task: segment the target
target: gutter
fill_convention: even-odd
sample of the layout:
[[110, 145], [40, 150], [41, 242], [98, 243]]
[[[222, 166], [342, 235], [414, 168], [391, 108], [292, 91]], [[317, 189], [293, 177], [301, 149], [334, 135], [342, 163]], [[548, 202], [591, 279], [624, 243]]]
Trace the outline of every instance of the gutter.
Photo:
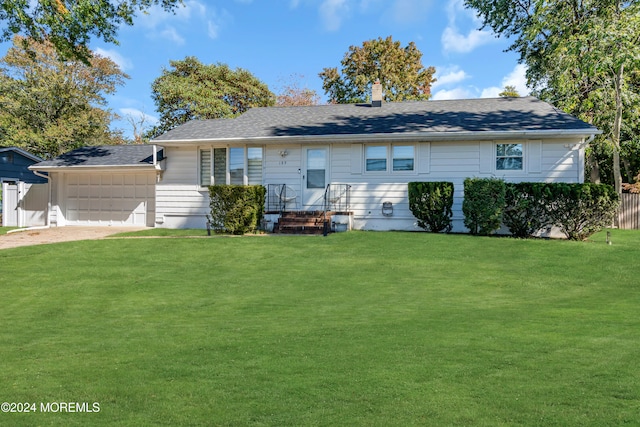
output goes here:
[[154, 142], [167, 146], [182, 145], [186, 143], [298, 143], [306, 142], [311, 143], [327, 142], [338, 143], [379, 142], [383, 140], [391, 142], [441, 141], [486, 140], [505, 140], [524, 137], [529, 139], [545, 137], [593, 137], [597, 134], [602, 134], [599, 129], [586, 129], [555, 130], [541, 131], [495, 131], [479, 132], [475, 131], [455, 132], [448, 131], [438, 132], [417, 132], [397, 134], [392, 133], [358, 134], [309, 135], [244, 137], [222, 138], [177, 139], [171, 140], [154, 140]]

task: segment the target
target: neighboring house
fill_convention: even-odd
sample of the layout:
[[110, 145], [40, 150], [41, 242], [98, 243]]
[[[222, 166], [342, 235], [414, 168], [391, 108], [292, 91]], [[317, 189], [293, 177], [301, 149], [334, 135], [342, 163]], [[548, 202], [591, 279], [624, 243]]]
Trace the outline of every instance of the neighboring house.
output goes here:
[[19, 181], [27, 183], [46, 183], [47, 180], [34, 174], [28, 167], [43, 160], [43, 159], [20, 148], [16, 147], [0, 147], [0, 182], [9, 181], [15, 182]]
[[46, 207], [46, 198], [44, 206], [40, 202], [43, 198], [40, 194], [46, 194], [46, 189], [41, 186], [35, 186], [31, 192], [33, 184], [47, 184], [47, 179], [36, 175], [27, 167], [42, 161], [41, 158], [17, 147], [0, 147], [0, 214], [4, 214], [0, 225], [11, 226], [18, 226], [24, 223], [33, 224], [39, 224], [44, 221], [44, 214], [38, 213], [34, 219], [31, 211], [40, 211], [42, 207]]
[[[584, 175], [584, 150], [590, 138], [599, 132], [596, 128], [533, 97], [365, 104], [254, 108], [236, 118], [188, 122], [156, 138], [153, 143], [165, 150], [162, 165], [148, 163], [146, 225], [169, 228], [204, 227], [209, 208], [208, 184], [261, 184], [268, 188], [267, 212], [273, 211], [271, 200], [286, 188], [287, 210], [322, 210], [325, 193], [329, 188], [331, 208], [345, 213], [337, 222], [343, 222], [347, 228], [375, 230], [417, 230], [416, 221], [409, 209], [407, 183], [413, 181], [451, 181], [455, 185], [453, 231], [464, 231], [462, 208], [464, 178], [470, 177], [498, 177], [509, 181], [582, 182]], [[72, 151], [64, 163], [58, 159], [36, 165], [33, 169], [49, 171], [57, 183], [56, 220], [59, 225], [81, 223], [75, 207], [80, 203], [77, 180], [82, 177], [88, 197], [103, 200], [102, 179], [106, 172], [87, 160], [81, 173], [72, 181], [77, 165], [68, 164], [78, 156]], [[86, 219], [95, 214], [93, 206], [101, 206], [96, 199], [83, 210]], [[87, 220], [95, 224], [121, 222], [117, 215], [109, 220], [106, 212], [101, 221]], [[275, 222], [279, 213], [267, 214], [267, 221]], [[115, 171], [109, 170], [106, 180], [113, 183]], [[154, 145], [146, 149], [155, 152]]]

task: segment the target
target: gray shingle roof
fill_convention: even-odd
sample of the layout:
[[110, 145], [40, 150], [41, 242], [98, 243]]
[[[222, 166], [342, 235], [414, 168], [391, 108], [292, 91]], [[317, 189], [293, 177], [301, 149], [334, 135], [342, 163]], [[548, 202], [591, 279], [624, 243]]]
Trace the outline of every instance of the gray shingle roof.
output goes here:
[[[90, 166], [95, 167], [116, 166], [120, 167], [125, 166], [153, 166], [153, 145], [116, 145], [112, 146], [92, 146], [80, 148], [61, 155], [53, 159], [34, 164], [31, 169], [74, 167], [83, 167]], [[160, 153], [157, 158], [160, 160]]]
[[596, 128], [533, 97], [503, 98], [412, 102], [385, 103], [378, 108], [365, 104], [326, 105], [303, 107], [274, 107], [254, 108], [233, 119], [195, 120], [180, 126], [156, 138], [154, 142], [186, 141], [265, 138], [366, 135], [396, 136], [406, 134], [420, 134], [427, 137], [431, 134], [501, 132], [530, 132], [577, 131], [589, 134], [599, 132]]

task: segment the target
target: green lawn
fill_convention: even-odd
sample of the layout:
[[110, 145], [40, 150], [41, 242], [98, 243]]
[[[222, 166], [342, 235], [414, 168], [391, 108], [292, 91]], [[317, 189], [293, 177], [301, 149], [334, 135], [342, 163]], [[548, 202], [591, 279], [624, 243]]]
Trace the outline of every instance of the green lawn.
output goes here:
[[112, 239], [0, 250], [0, 402], [99, 402], [100, 413], [0, 413], [0, 425], [45, 425], [402, 426], [615, 426], [640, 424], [640, 232], [613, 231], [611, 246], [601, 233], [588, 242], [525, 240], [417, 233], [350, 232], [323, 237], [275, 236], [228, 238]]
[[10, 230], [18, 228], [19, 227], [4, 227], [0, 226], [0, 235], [6, 234]]

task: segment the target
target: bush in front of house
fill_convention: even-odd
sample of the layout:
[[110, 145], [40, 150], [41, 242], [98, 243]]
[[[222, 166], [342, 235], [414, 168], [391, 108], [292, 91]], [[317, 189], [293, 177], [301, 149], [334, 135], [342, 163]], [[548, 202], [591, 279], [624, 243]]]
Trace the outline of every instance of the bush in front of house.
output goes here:
[[578, 184], [553, 183], [549, 185], [550, 200], [548, 201], [550, 222], [561, 230], [569, 240], [585, 240], [593, 234], [612, 224], [620, 204], [620, 197], [613, 187], [607, 184], [582, 183]]
[[210, 219], [212, 229], [217, 232], [225, 232], [238, 235], [256, 231], [263, 217], [266, 188], [259, 185], [250, 186], [232, 185], [215, 185], [209, 187], [210, 203], [211, 208]]
[[551, 184], [543, 183], [524, 182], [522, 183], [506, 183], [505, 192], [505, 206], [503, 214], [503, 223], [514, 237], [522, 238], [526, 238], [534, 235], [545, 228], [553, 224], [553, 222], [549, 214], [549, 207], [552, 200], [553, 200]]
[[454, 186], [452, 182], [408, 182], [408, 188], [409, 206], [411, 211], [416, 218], [419, 226], [424, 229], [431, 232], [450, 232], [452, 225], [452, 210]]
[[488, 235], [493, 233], [500, 228], [502, 222], [503, 212], [505, 205], [505, 183], [503, 180], [494, 178], [468, 178], [464, 180], [464, 197], [462, 209], [464, 216], [464, 225], [469, 229], [471, 234], [478, 235]]

